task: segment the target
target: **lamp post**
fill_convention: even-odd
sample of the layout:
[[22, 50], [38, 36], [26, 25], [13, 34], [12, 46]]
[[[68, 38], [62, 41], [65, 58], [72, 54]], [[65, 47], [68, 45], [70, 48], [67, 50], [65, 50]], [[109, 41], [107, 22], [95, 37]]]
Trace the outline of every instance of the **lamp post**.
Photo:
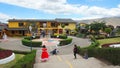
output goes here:
[[[29, 29], [31, 36], [32, 34], [32, 26], [30, 24]], [[30, 38], [31, 42], [30, 49], [32, 53], [32, 36]]]

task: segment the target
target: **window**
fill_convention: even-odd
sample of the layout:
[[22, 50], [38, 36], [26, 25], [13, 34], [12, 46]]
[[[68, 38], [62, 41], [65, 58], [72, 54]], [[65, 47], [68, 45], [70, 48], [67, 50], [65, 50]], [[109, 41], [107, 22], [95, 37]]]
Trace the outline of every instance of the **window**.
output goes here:
[[19, 31], [19, 34], [22, 34], [22, 31]]
[[24, 25], [24, 23], [19, 23], [19, 25], [20, 27]]
[[16, 32], [12, 31], [12, 35], [13, 34]]
[[65, 26], [68, 26], [70, 24], [66, 23], [65, 22]]
[[51, 26], [54, 27], [55, 27], [55, 23], [51, 23]]
[[53, 27], [57, 27], [58, 26], [57, 23], [51, 23], [52, 28]]
[[45, 22], [40, 22], [40, 27], [42, 28], [47, 26], [47, 23]]

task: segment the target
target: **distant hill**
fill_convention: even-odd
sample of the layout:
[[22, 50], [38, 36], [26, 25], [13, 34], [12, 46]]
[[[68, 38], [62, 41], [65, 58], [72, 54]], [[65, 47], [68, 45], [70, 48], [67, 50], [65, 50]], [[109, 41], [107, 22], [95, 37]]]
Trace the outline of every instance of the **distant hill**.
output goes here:
[[106, 22], [107, 25], [112, 25], [116, 27], [116, 26], [120, 26], [120, 17], [108, 17], [106, 18], [101, 18], [95, 19], [83, 20], [76, 21], [79, 23], [86, 23], [90, 24], [91, 23], [94, 21], [98, 21], [99, 22], [103, 21]]

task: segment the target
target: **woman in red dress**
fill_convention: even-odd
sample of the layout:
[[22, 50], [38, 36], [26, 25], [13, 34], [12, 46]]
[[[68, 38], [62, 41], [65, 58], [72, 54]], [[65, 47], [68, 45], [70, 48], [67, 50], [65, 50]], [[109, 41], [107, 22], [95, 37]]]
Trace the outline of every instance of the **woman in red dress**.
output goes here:
[[47, 49], [45, 45], [43, 45], [42, 50], [41, 59], [43, 62], [48, 60], [49, 59], [49, 55], [47, 51]]

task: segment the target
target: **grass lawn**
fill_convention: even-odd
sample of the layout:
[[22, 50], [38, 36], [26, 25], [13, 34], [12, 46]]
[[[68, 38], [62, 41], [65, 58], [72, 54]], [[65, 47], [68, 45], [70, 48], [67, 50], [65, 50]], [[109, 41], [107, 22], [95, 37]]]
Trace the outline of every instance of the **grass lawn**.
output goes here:
[[15, 59], [12, 61], [8, 63], [4, 64], [0, 64], [0, 68], [11, 68], [11, 66], [12, 66], [20, 59], [25, 55], [22, 54], [15, 54]]
[[120, 42], [120, 37], [116, 38], [111, 38], [98, 40], [98, 41], [100, 44], [101, 45], [109, 43], [113, 43]]

